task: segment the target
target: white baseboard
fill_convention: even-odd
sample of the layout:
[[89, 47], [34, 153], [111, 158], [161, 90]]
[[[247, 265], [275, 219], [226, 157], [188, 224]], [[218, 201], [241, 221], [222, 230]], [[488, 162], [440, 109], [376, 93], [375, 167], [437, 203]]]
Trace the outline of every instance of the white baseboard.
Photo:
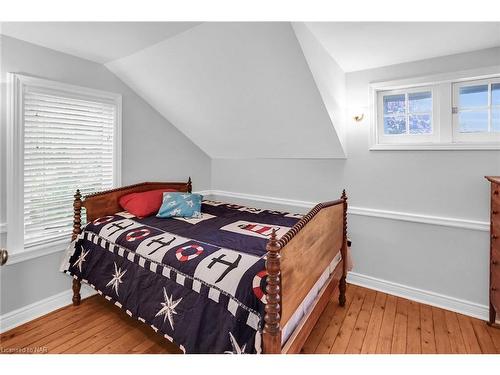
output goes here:
[[[490, 229], [490, 223], [486, 221], [482, 221], [460, 218], [446, 217], [407, 212], [383, 210], [373, 208], [353, 206], [349, 204], [348, 213], [354, 215], [380, 218], [384, 219], [402, 221], [441, 226], [488, 232]], [[230, 192], [219, 190], [206, 190], [198, 192], [203, 195], [212, 195], [230, 198], [284, 205], [301, 208], [311, 208], [317, 203], [313, 202], [250, 194]]]
[[[60, 293], [7, 313], [0, 316], [0, 334], [27, 322], [47, 314], [62, 307], [70, 305], [72, 302], [72, 290], [67, 290]], [[96, 291], [86, 285], [82, 285], [81, 294], [82, 299], [96, 294]]]
[[368, 276], [353, 272], [349, 272], [347, 278], [347, 282], [356, 285], [379, 291], [418, 302], [452, 311], [465, 315], [477, 318], [484, 320], [488, 320], [489, 312], [489, 307], [487, 306], [456, 298], [432, 292], [419, 289], [396, 283]]

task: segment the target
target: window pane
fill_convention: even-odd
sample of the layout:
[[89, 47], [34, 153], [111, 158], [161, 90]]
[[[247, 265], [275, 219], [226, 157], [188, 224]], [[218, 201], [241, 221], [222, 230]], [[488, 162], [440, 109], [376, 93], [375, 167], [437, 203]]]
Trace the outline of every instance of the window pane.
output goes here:
[[461, 133], [486, 132], [488, 131], [488, 110], [482, 111], [476, 111], [460, 112], [459, 117], [459, 129]]
[[404, 114], [405, 112], [405, 94], [400, 94], [402, 95], [390, 95], [384, 96], [383, 100], [384, 102], [384, 114]]
[[423, 115], [409, 115], [409, 128], [410, 134], [428, 134], [432, 133], [431, 116], [431, 115], [427, 114]]
[[466, 108], [473, 107], [484, 106], [488, 106], [488, 85], [478, 85], [476, 86], [472, 86], [464, 87], [460, 88], [459, 100], [459, 104], [461, 108], [468, 107]]
[[421, 92], [419, 93], [413, 93], [409, 94], [409, 112], [432, 112], [432, 96], [431, 92]]
[[492, 131], [495, 132], [500, 132], [500, 109], [493, 109], [492, 112]]
[[384, 133], [387, 134], [402, 134], [406, 133], [406, 118], [403, 116], [399, 116], [397, 117], [385, 117], [384, 120]]
[[500, 83], [496, 84], [492, 84], [492, 105], [500, 105]]

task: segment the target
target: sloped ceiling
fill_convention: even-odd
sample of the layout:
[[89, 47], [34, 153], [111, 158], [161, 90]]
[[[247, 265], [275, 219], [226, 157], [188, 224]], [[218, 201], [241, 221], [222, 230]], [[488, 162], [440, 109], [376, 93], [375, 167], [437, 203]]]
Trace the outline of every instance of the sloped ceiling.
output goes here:
[[300, 22], [292, 24], [294, 30], [312, 74], [316, 85], [319, 91], [332, 123], [340, 139], [345, 151], [346, 92], [346, 82], [345, 73], [316, 37], [311, 32], [309, 28], [305, 23]]
[[99, 63], [104, 63], [124, 57], [182, 32], [201, 23], [199, 22], [1, 22], [0, 27], [0, 33], [38, 45]]
[[306, 22], [305, 24], [345, 72], [350, 72], [449, 55], [500, 46], [500, 22]]
[[108, 68], [117, 75], [185, 134], [212, 158], [345, 158], [340, 138], [326, 109], [300, 45], [290, 24], [276, 22], [272, 23], [204, 23], [124, 58], [105, 64]]

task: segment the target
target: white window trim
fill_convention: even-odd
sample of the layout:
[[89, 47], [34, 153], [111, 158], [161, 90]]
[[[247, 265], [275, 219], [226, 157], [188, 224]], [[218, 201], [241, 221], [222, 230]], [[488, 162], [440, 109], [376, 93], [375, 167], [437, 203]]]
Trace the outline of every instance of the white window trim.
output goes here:
[[[495, 78], [500, 76], [500, 65], [469, 70], [425, 76], [408, 79], [371, 83], [369, 88], [371, 128], [370, 133], [370, 150], [375, 151], [382, 150], [500, 150], [500, 142], [483, 142], [479, 141], [453, 142], [453, 116], [452, 111], [453, 101], [452, 84], [460, 82]], [[383, 143], [379, 141], [379, 135], [378, 92], [408, 89], [421, 88], [434, 87], [433, 95], [439, 104], [439, 108], [433, 108], [433, 123], [436, 113], [439, 119], [433, 125], [440, 135], [435, 141], [418, 143]]]
[[116, 121], [114, 131], [114, 144], [113, 161], [114, 165], [113, 186], [121, 186], [122, 134], [122, 96], [119, 94], [58, 82], [15, 73], [7, 73], [7, 124], [6, 141], [7, 211], [7, 247], [11, 255], [8, 264], [12, 264], [63, 250], [69, 244], [70, 239], [56, 239], [46, 243], [24, 248], [24, 225], [23, 208], [24, 204], [23, 179], [24, 158], [23, 117], [23, 107], [22, 96], [25, 86], [37, 86], [66, 92], [79, 97], [96, 97], [114, 102], [117, 108]]

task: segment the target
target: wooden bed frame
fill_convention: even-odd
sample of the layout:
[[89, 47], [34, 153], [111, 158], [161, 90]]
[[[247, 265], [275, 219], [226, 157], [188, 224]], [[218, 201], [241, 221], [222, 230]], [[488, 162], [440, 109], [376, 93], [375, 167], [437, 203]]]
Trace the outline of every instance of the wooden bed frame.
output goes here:
[[[274, 232], [267, 245], [266, 269], [268, 274], [266, 292], [267, 303], [265, 309], [263, 336], [263, 353], [269, 354], [290, 353], [298, 353], [308, 337], [336, 288], [339, 287], [339, 306], [345, 306], [345, 300], [348, 247], [347, 232], [347, 197], [344, 189], [340, 199], [318, 204], [284, 235], [278, 240]], [[72, 240], [76, 239], [81, 230], [81, 209], [85, 208], [87, 221], [122, 211], [119, 205], [119, 198], [126, 194], [157, 189], [170, 188], [185, 192], [192, 192], [191, 177], [187, 182], [146, 182], [92, 194], [85, 196], [83, 201], [79, 189], [74, 196], [74, 219]], [[306, 313], [282, 347], [282, 329], [340, 250], [342, 259], [321, 290]], [[79, 305], [81, 300], [80, 294], [81, 280], [73, 278], [73, 305]]]

